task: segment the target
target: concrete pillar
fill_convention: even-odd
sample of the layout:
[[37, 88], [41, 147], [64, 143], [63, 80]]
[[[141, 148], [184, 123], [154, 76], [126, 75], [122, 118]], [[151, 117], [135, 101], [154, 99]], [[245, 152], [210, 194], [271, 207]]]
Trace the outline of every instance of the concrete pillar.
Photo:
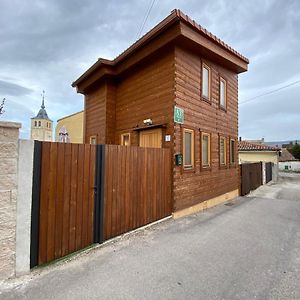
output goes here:
[[16, 276], [15, 275], [15, 266], [16, 244], [16, 214], [17, 192], [17, 177], [18, 155], [18, 149], [19, 129], [22, 124], [11, 122], [0, 122], [0, 280]]
[[33, 161], [34, 145], [34, 141], [28, 140], [19, 140], [19, 151], [18, 174], [18, 183], [17, 206], [17, 213], [16, 236], [16, 274], [17, 276], [25, 274], [30, 272], [30, 242], [31, 220], [32, 187], [33, 169]]

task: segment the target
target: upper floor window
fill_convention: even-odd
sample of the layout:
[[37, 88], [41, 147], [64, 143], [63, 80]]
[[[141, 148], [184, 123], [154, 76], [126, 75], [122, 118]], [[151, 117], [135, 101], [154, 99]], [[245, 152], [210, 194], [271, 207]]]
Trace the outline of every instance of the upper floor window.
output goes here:
[[202, 167], [210, 167], [211, 163], [211, 157], [210, 153], [211, 149], [211, 143], [210, 134], [201, 132], [201, 157]]
[[220, 80], [219, 93], [220, 91], [219, 101], [220, 107], [224, 108], [225, 109], [226, 109], [227, 95], [227, 85], [226, 80], [221, 77], [220, 76]]
[[37, 127], [37, 121], [35, 121], [34, 124], [35, 127]]
[[41, 121], [38, 121], [38, 126], [41, 127]]
[[206, 98], [206, 99], [210, 100], [210, 69], [207, 65], [203, 64], [202, 67], [202, 97]]
[[192, 169], [194, 166], [194, 131], [189, 129], [184, 129], [183, 132], [183, 164], [185, 169]]

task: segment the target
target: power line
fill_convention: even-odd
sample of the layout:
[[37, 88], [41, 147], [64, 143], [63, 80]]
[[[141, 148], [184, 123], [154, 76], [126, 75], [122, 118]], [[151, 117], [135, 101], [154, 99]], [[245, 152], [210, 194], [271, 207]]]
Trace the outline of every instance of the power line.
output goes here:
[[153, 7], [156, 0], [152, 0], [152, 1], [144, 18], [141, 26], [138, 32], [136, 40], [137, 39], [140, 37], [140, 36], [143, 30], [148, 18]]
[[253, 97], [246, 100], [242, 102], [239, 103], [242, 104], [250, 102], [258, 98], [275, 93], [281, 90], [288, 88], [292, 86], [300, 83], [300, 80], [296, 80], [298, 81], [295, 81], [279, 88], [275, 89], [270, 91]]

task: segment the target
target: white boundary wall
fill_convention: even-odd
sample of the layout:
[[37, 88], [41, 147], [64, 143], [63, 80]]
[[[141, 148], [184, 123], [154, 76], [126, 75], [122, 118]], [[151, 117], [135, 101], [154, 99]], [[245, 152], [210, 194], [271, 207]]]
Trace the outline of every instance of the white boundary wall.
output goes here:
[[19, 151], [18, 174], [18, 183], [17, 206], [17, 213], [16, 236], [16, 276], [28, 273], [30, 270], [30, 242], [31, 220], [32, 187], [33, 167], [33, 162], [34, 142], [30, 140], [19, 140]]

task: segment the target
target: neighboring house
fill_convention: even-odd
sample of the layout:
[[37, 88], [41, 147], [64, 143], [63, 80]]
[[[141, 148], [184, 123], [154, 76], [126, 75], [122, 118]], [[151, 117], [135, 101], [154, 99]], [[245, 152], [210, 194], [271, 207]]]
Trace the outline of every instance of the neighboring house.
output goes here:
[[267, 145], [261, 144], [252, 143], [247, 141], [239, 141], [238, 145], [239, 157], [239, 163], [256, 162], [271, 162], [275, 164], [278, 164], [279, 158], [280, 148]]
[[60, 142], [81, 143], [83, 143], [83, 119], [84, 113], [85, 112], [81, 111], [64, 117], [58, 120], [57, 123], [55, 133], [55, 141]]
[[281, 154], [281, 155], [279, 158], [279, 170], [290, 171], [300, 172], [300, 161], [295, 158], [286, 148], [283, 148]]
[[146, 147], [165, 147], [170, 149], [174, 158], [173, 175], [173, 209], [177, 212], [187, 208], [182, 214], [199, 210], [203, 207], [198, 203], [208, 200], [205, 204], [222, 202], [238, 195], [239, 182], [237, 150], [238, 120], [238, 74], [247, 71], [248, 59], [243, 56], [178, 10], [174, 10], [171, 14], [114, 60], [100, 59], [71, 85], [85, 96], [84, 127], [84, 142], [89, 143], [117, 144]]
[[[238, 141], [238, 150], [239, 162], [240, 164], [252, 162], [262, 162], [264, 163], [271, 162], [272, 166], [273, 180], [276, 181], [278, 174], [278, 165], [280, 152], [280, 148], [267, 145], [261, 144], [252, 143], [247, 141]], [[265, 172], [265, 164], [263, 166], [263, 175]], [[262, 178], [265, 178], [264, 174]]]
[[46, 141], [52, 141], [52, 135], [53, 121], [49, 118], [45, 108], [44, 98], [44, 94], [43, 92], [42, 104], [40, 109], [38, 113], [35, 117], [31, 118], [31, 140]]

